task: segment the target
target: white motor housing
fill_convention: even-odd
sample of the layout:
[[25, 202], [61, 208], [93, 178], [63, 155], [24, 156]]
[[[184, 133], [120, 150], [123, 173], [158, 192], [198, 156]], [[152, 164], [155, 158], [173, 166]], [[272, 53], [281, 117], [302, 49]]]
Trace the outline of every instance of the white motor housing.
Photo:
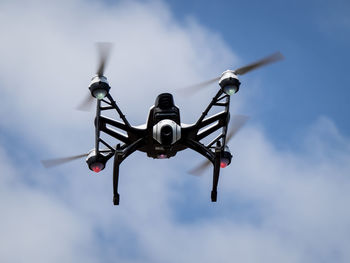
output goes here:
[[223, 91], [228, 95], [233, 95], [233, 94], [238, 92], [240, 84], [240, 82], [238, 79], [237, 75], [231, 70], [226, 70], [228, 71], [223, 72], [219, 81], [219, 84]]

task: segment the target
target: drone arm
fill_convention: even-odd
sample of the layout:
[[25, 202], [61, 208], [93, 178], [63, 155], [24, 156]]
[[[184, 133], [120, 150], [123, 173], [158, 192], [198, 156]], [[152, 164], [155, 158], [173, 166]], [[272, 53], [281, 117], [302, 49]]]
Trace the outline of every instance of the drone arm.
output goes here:
[[125, 160], [128, 156], [137, 150], [142, 146], [143, 146], [144, 142], [144, 138], [141, 138], [126, 147], [121, 156], [121, 161]]
[[113, 137], [125, 143], [130, 143], [130, 142], [129, 138], [117, 131], [113, 130], [109, 128], [104, 125], [102, 125], [101, 127], [100, 125], [100, 130]]
[[216, 143], [223, 138], [223, 134], [220, 134], [214, 138], [206, 147], [210, 148]]
[[229, 112], [223, 111], [221, 112], [220, 112], [203, 120], [198, 124], [197, 128], [200, 129], [210, 124], [216, 122], [214, 121], [219, 121], [225, 119], [228, 113]]
[[198, 133], [197, 138], [199, 140], [200, 140], [210, 135], [211, 134], [224, 126], [223, 124], [218, 123], [216, 124], [211, 126], [201, 132]]
[[110, 118], [102, 116], [100, 118], [100, 124], [102, 121], [103, 125], [104, 125], [108, 124], [125, 131], [127, 131], [131, 129], [123, 123], [116, 120], [114, 120]]
[[215, 158], [215, 156], [213, 152], [209, 149], [199, 142], [195, 140], [191, 139], [189, 139], [184, 142], [184, 143], [187, 147], [197, 152], [205, 157], [211, 162], [213, 162]]
[[217, 103], [218, 103], [219, 100], [221, 100], [220, 97], [223, 93], [224, 92], [220, 89], [217, 93], [213, 98], [212, 100], [200, 117], [197, 122], [196, 125], [200, 125], [200, 124], [208, 113], [213, 106]]
[[[215, 142], [220, 142], [221, 148], [222, 150], [226, 144], [226, 139], [227, 127], [229, 119], [230, 96], [226, 94], [220, 89], [202, 114], [194, 126], [194, 130], [196, 130], [196, 134], [193, 138], [198, 141], [203, 139], [216, 131], [221, 128], [222, 128], [221, 134], [215, 138], [216, 139], [207, 145], [209, 149]], [[223, 111], [207, 118], [205, 118], [209, 112], [214, 106], [219, 107], [223, 107], [224, 109]], [[214, 124], [201, 131], [199, 130], [203, 128], [210, 124]]]
[[228, 112], [224, 111], [208, 118], [201, 123], [198, 128], [201, 128], [206, 126], [211, 123], [218, 121], [218, 122], [201, 131], [198, 132], [196, 138], [199, 141], [216, 131], [221, 128], [225, 127], [227, 124], [226, 119], [227, 121]]
[[[98, 128], [98, 132], [96, 133], [96, 137], [99, 137], [99, 131], [102, 131], [126, 144], [130, 144], [136, 141], [140, 138], [145, 136], [146, 130], [144, 129], [139, 129], [131, 126], [127, 120], [125, 116], [121, 111], [109, 93], [106, 97], [108, 100], [103, 99], [102, 102], [110, 106], [101, 107], [101, 101], [99, 101], [95, 123]], [[107, 110], [111, 110], [115, 109], [118, 113], [122, 121], [118, 121], [104, 116], [101, 116], [101, 112]], [[122, 132], [115, 130], [118, 129], [122, 131]], [[113, 126], [112, 128], [108, 126]], [[116, 129], [113, 129], [114, 126]], [[123, 135], [123, 131], [125, 132]]]
[[126, 126], [130, 128], [131, 126], [129, 122], [127, 120], [125, 116], [117, 105], [116, 103], [110, 94], [108, 93], [106, 97], [108, 98], [109, 102], [109, 103], [106, 101], [104, 99], [104, 102], [108, 103], [106, 104], [110, 104], [118, 113], [121, 119], [122, 119]]
[[[217, 191], [219, 179], [220, 172], [221, 154], [226, 144], [227, 125], [228, 125], [230, 114], [229, 116], [230, 96], [226, 94], [220, 89], [202, 114], [194, 126], [191, 127], [188, 132], [191, 138], [185, 141], [186, 146], [196, 151], [206, 157], [213, 165], [213, 182], [211, 194], [211, 201], [216, 203], [217, 199]], [[214, 138], [207, 146], [203, 145], [200, 141], [206, 137], [210, 135], [216, 131], [222, 127], [221, 133]], [[213, 106], [220, 107], [224, 107], [223, 111], [205, 119], [205, 118]], [[211, 125], [204, 129], [202, 129], [209, 125]], [[214, 147], [215, 151], [212, 151]]]

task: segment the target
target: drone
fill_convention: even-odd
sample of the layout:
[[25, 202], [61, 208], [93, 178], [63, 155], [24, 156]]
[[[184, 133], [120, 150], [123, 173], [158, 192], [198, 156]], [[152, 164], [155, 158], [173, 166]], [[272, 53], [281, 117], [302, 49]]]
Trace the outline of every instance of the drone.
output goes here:
[[[114, 157], [113, 168], [113, 205], [120, 205], [120, 196], [118, 192], [119, 170], [121, 163], [129, 156], [136, 151], [140, 151], [146, 153], [148, 157], [156, 159], [165, 159], [173, 157], [179, 152], [187, 149], [191, 149], [206, 158], [205, 162], [191, 171], [194, 175], [200, 173], [211, 164], [213, 165], [213, 180], [211, 194], [211, 201], [216, 203], [220, 169], [230, 165], [232, 156], [227, 143], [246, 122], [247, 116], [237, 115], [231, 117], [232, 125], [228, 134], [230, 118], [230, 98], [239, 91], [240, 83], [238, 76], [245, 74], [260, 67], [283, 59], [283, 55], [278, 52], [248, 65], [234, 70], [226, 70], [219, 77], [185, 88], [185, 90], [196, 91], [218, 81], [219, 89], [208, 105], [194, 124], [187, 124], [181, 123], [179, 108], [175, 105], [173, 95], [169, 93], [163, 93], [158, 95], [153, 106], [149, 109], [148, 118], [145, 124], [141, 126], [135, 126], [131, 125], [109, 92], [111, 88], [104, 74], [106, 64], [112, 47], [112, 43], [97, 43], [99, 58], [97, 73], [91, 80], [88, 96], [78, 109], [85, 110], [96, 99], [95, 136], [95, 146], [89, 153], [64, 158], [43, 160], [42, 164], [46, 167], [51, 167], [81, 158], [86, 157], [86, 162], [90, 170], [97, 173], [103, 170], [106, 166], [107, 161]], [[101, 138], [101, 133], [111, 136], [119, 142], [113, 147]], [[121, 120], [111, 119], [101, 114], [108, 111], [116, 111]], [[203, 140], [214, 133], [218, 135], [208, 143], [204, 143]], [[208, 116], [209, 111], [214, 108], [221, 110], [219, 113]]]

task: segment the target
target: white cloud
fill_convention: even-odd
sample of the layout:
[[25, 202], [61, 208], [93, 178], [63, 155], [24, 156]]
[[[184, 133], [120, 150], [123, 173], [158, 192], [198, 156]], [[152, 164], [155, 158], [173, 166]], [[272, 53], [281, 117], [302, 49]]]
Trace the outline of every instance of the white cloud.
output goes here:
[[[4, 102], [9, 102], [1, 108], [1, 114], [4, 118], [10, 114], [18, 117], [9, 119], [5, 125], [25, 129], [41, 141], [45, 141], [51, 148], [54, 144], [46, 134], [50, 133], [61, 141], [72, 133], [82, 133], [91, 128], [92, 116], [72, 110], [85, 97], [90, 78], [94, 75], [96, 59], [94, 45], [94, 41], [110, 41], [115, 43], [114, 53], [106, 73], [112, 85], [112, 94], [132, 123], [139, 124], [145, 121], [149, 107], [153, 104], [157, 93], [168, 91], [202, 80], [213, 73], [218, 74], [227, 64], [235, 61], [235, 57], [228, 49], [220, 38], [192, 21], [182, 26], [175, 21], [166, 7], [159, 2], [152, 2], [145, 4], [130, 1], [122, 2], [110, 8], [95, 2], [84, 2], [76, 1], [64, 3], [32, 1], [25, 5], [14, 2], [4, 4], [1, 19], [1, 30], [7, 33], [0, 52], [2, 59], [1, 76]], [[202, 111], [202, 107], [195, 108], [183, 106], [184, 113], [193, 112], [193, 114], [183, 114], [183, 120], [190, 122]], [[69, 126], [74, 130], [61, 129], [62, 126]], [[174, 97], [177, 103], [181, 103], [181, 98]]]
[[[163, 2], [119, 2], [111, 7], [96, 2], [70, 1], [51, 2], [31, 1], [25, 4], [14, 1], [0, 3], [0, 30], [7, 33], [0, 50], [0, 81], [2, 96], [1, 118], [2, 142], [9, 141], [1, 147], [0, 207], [2, 212], [0, 227], [0, 262], [75, 262], [79, 261], [96, 262], [178, 262], [198, 261], [205, 262], [320, 262], [324, 261], [349, 262], [349, 230], [350, 214], [346, 208], [350, 200], [349, 187], [349, 171], [350, 143], [327, 118], [321, 118], [304, 135], [299, 150], [281, 150], [266, 138], [259, 127], [249, 126], [233, 140], [231, 147], [235, 154], [232, 166], [222, 172], [219, 189], [219, 201], [216, 205], [209, 202], [211, 178], [209, 174], [201, 178], [192, 178], [184, 172], [200, 158], [190, 152], [180, 153], [172, 160], [148, 160], [141, 152], [132, 156], [122, 165], [120, 188], [122, 206], [112, 207], [112, 184], [110, 167], [99, 176], [91, 176], [83, 162], [76, 162], [54, 170], [47, 171], [36, 166], [38, 155], [73, 154], [93, 143], [92, 115], [73, 111], [75, 107], [84, 96], [96, 62], [93, 42], [101, 40], [115, 42], [115, 48], [107, 73], [112, 86], [112, 94], [132, 123], [139, 124], [146, 119], [147, 111], [160, 91], [169, 91], [215, 75], [239, 60], [218, 35], [204, 28], [193, 19], [180, 23], [176, 20]], [[203, 101], [210, 101], [204, 92], [193, 98], [174, 97], [183, 112], [185, 122], [191, 122], [203, 109]], [[10, 142], [17, 150], [9, 149]]]
[[0, 261], [5, 262], [72, 262], [82, 260], [89, 262], [94, 262], [94, 249], [91, 242], [93, 236], [93, 232], [82, 216], [75, 213], [65, 204], [55, 196], [35, 187], [26, 185], [21, 182], [23, 178], [2, 148], [0, 154], [2, 171], [0, 185], [0, 207], [1, 211], [0, 236]]

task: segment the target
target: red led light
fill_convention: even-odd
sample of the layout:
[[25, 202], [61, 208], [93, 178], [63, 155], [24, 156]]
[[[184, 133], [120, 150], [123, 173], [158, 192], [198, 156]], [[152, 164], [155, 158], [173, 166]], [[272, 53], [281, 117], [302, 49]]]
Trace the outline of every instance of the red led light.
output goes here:
[[222, 160], [220, 163], [220, 167], [223, 168], [227, 167], [228, 163], [226, 160]]
[[224, 162], [221, 162], [220, 165], [221, 168], [224, 168], [228, 165]]
[[97, 173], [101, 171], [101, 170], [98, 166], [94, 166], [93, 168], [92, 166], [93, 171]]
[[101, 163], [95, 163], [91, 165], [91, 169], [96, 173], [99, 173], [104, 167], [105, 166]]

